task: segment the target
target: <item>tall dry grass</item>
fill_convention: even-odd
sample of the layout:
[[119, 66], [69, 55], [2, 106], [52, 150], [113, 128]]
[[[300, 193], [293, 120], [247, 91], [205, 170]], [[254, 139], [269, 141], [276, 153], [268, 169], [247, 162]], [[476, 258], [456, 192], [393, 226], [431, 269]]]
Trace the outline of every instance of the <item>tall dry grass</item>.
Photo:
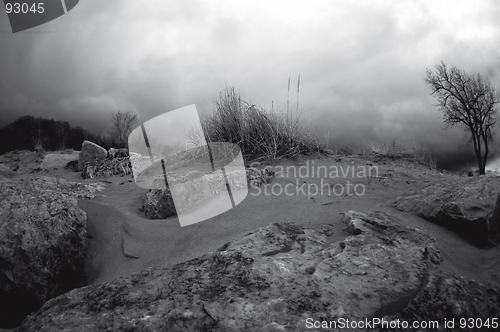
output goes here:
[[291, 158], [296, 159], [303, 156], [320, 155], [327, 155], [329, 151], [325, 143], [320, 140], [314, 135], [311, 127], [307, 120], [297, 113], [293, 114], [286, 112], [268, 112], [262, 108], [242, 98], [233, 86], [220, 93], [219, 100], [216, 101], [213, 110], [202, 117], [202, 125], [208, 142], [231, 142], [238, 145], [242, 151], [245, 162], [260, 161], [272, 162], [284, 158]]

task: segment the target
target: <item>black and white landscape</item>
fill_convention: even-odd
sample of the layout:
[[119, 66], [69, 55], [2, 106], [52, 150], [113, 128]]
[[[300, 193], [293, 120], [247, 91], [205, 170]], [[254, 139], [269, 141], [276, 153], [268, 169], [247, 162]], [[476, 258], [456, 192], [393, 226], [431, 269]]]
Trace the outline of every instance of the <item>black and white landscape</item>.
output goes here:
[[[7, 15], [0, 12], [0, 312], [0, 331], [341, 331], [347, 319], [353, 330], [399, 331], [420, 330], [495, 331], [500, 315], [500, 153], [497, 119], [500, 106], [500, 5], [493, 1], [371, 1], [172, 1], [86, 0], [58, 19], [24, 31], [12, 33]], [[181, 228], [179, 214], [219, 209], [218, 199], [237, 187], [247, 196], [224, 213]], [[196, 104], [202, 136], [182, 129], [194, 119], [168, 120], [168, 112]], [[220, 142], [231, 143], [231, 154], [243, 157], [242, 174], [230, 168], [219, 174], [232, 157], [218, 164], [210, 147], [227, 146]], [[187, 203], [181, 207], [171, 193], [179, 183]]]

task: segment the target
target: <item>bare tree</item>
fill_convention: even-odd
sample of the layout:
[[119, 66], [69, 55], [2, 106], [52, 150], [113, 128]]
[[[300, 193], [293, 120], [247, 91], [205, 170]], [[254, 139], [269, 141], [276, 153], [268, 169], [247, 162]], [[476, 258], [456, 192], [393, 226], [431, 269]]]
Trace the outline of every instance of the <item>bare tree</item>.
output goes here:
[[436, 95], [438, 99], [438, 105], [444, 114], [444, 121], [447, 126], [453, 126], [459, 124], [463, 125], [465, 130], [470, 132], [481, 176], [485, 174], [485, 167], [489, 152], [489, 143], [491, 142], [493, 134], [492, 130], [497, 118], [497, 111], [495, 108], [495, 104], [499, 103], [500, 96], [491, 85], [490, 81], [479, 74], [475, 75], [468, 74], [454, 66], [448, 69], [442, 61], [441, 64], [436, 66], [436, 72], [426, 69], [426, 77], [425, 82], [432, 86], [432, 95]]
[[127, 147], [127, 142], [128, 136], [131, 132], [137, 122], [137, 114], [129, 112], [118, 112], [112, 114], [111, 123], [112, 121], [111, 134], [118, 147]]

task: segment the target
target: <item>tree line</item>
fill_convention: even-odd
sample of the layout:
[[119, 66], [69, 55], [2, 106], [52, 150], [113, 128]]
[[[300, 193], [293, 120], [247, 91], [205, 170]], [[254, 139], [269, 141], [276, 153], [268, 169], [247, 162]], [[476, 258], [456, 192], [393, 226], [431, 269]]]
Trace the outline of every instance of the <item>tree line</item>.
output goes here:
[[126, 147], [126, 139], [128, 134], [136, 122], [137, 118], [135, 114], [118, 112], [113, 114], [111, 120], [111, 129], [110, 133], [101, 133], [99, 136], [79, 126], [72, 126], [66, 121], [57, 121], [40, 117], [36, 117], [28, 115], [20, 117], [13, 122], [0, 129], [0, 154], [15, 150], [34, 150], [42, 149], [48, 151], [52, 151], [68, 149], [80, 150], [84, 140], [88, 140], [100, 145], [107, 149], [114, 147]]
[[95, 140], [97, 136], [78, 126], [76, 127], [71, 126], [67, 121], [57, 121], [28, 115], [20, 117], [13, 122], [0, 129], [0, 153], [3, 153], [14, 150], [33, 150], [42, 148], [51, 151], [69, 149], [80, 150], [82, 142], [87, 139], [90, 140]]

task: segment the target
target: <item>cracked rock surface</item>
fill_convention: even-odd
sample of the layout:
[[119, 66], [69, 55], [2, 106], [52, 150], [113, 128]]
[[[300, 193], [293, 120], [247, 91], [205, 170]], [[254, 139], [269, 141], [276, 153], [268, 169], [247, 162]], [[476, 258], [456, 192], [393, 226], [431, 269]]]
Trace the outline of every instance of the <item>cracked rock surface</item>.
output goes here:
[[[415, 322], [432, 321], [440, 324], [438, 329], [428, 328], [423, 331], [440, 331], [444, 330], [443, 322], [452, 320], [455, 322], [454, 329], [449, 328], [446, 330], [467, 331], [492, 331], [496, 329], [491, 324], [493, 318], [498, 318], [500, 314], [500, 290], [473, 280], [441, 271], [435, 271], [430, 274], [427, 282], [415, 298], [404, 309], [394, 316], [387, 318], [388, 321], [395, 320], [405, 321], [410, 323]], [[409, 329], [399, 328], [381, 330], [379, 331], [406, 331]], [[478, 325], [489, 322], [489, 327]], [[470, 322], [473, 317], [473, 323]]]
[[390, 205], [401, 211], [410, 212], [424, 219], [444, 226], [456, 232], [473, 244], [479, 247], [486, 247], [500, 243], [500, 222], [499, 211], [494, 216], [494, 211], [500, 209], [500, 183], [496, 176], [470, 177], [456, 177], [448, 178], [429, 185], [422, 189], [413, 189], [390, 201]]
[[[106, 283], [92, 285], [71, 291], [49, 301], [37, 312], [29, 316], [22, 324], [20, 331], [99, 331], [104, 330], [139, 331], [304, 331], [307, 317], [317, 320], [334, 320], [338, 318], [359, 319], [375, 317], [394, 317], [405, 314], [405, 308], [413, 306], [411, 312], [421, 318], [430, 315], [424, 304], [430, 292], [453, 293], [452, 302], [469, 295], [467, 285], [460, 287], [439, 280], [441, 273], [437, 267], [442, 258], [434, 245], [434, 239], [422, 230], [403, 226], [393, 217], [381, 212], [362, 213], [350, 211], [342, 218], [352, 236], [337, 242], [329, 241], [328, 224], [313, 230], [289, 223], [274, 223], [256, 230], [240, 239], [227, 243], [217, 251], [176, 265], [155, 267]], [[479, 303], [499, 294], [498, 289], [488, 288], [489, 292], [477, 293], [480, 302], [460, 302], [464, 313], [476, 313], [480, 308]], [[498, 303], [493, 303], [487, 314], [499, 314]], [[441, 314], [448, 314], [439, 299], [435, 306], [441, 305]], [[442, 295], [442, 301], [448, 301], [447, 295]], [[456, 308], [455, 303], [450, 303], [449, 308]]]
[[103, 189], [100, 184], [80, 184], [49, 177], [31, 178], [23, 177], [14, 179], [0, 178], [0, 326], [5, 327], [16, 322], [19, 324], [24, 317], [32, 311], [37, 309], [47, 300], [75, 286], [68, 284], [68, 280], [75, 279], [81, 272], [86, 244], [86, 215], [77, 205], [77, 198], [91, 198], [96, 190]]

